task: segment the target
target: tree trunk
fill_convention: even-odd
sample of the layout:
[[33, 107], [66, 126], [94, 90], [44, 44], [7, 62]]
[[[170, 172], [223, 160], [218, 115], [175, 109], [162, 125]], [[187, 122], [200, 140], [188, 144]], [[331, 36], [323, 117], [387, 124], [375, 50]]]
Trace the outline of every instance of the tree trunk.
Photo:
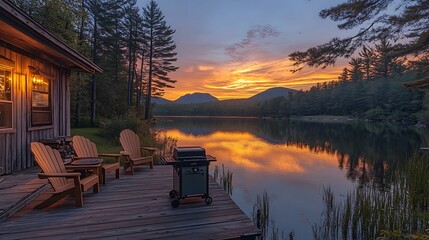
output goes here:
[[[96, 109], [96, 78], [94, 73], [92, 76], [91, 96], [91, 114], [90, 123], [91, 127], [95, 127]], [[96, 65], [97, 64], [97, 60], [96, 56], [97, 52], [97, 37], [98, 33], [97, 16], [97, 6], [95, 6], [94, 15], [94, 32], [93, 47], [92, 51], [93, 61]]]
[[145, 113], [144, 118], [145, 120], [149, 119], [150, 113], [151, 94], [152, 80], [152, 68], [153, 62], [152, 64], [153, 58], [153, 28], [151, 28], [150, 31], [150, 36], [149, 55], [149, 72], [147, 88], [147, 92], [145, 106]]
[[128, 43], [129, 47], [128, 58], [128, 88], [127, 103], [129, 108], [132, 104], [132, 64], [132, 20], [130, 20], [130, 23], [131, 25], [129, 29], [129, 36]]

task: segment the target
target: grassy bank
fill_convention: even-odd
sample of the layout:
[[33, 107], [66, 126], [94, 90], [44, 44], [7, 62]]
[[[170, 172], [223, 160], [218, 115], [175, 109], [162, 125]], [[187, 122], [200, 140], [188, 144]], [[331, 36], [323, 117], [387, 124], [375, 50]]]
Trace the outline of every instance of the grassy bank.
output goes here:
[[77, 135], [83, 136], [89, 139], [97, 145], [97, 149], [99, 153], [118, 153], [122, 150], [120, 145], [115, 143], [116, 142], [112, 140], [114, 139], [109, 139], [105, 138], [100, 135], [99, 134], [100, 129], [98, 128], [72, 128], [71, 131], [72, 136]]
[[310, 122], [329, 123], [344, 123], [349, 122], [357, 120], [356, 119], [346, 116], [326, 115], [314, 115], [310, 116], [305, 116], [295, 117], [291, 117], [291, 119], [300, 120]]

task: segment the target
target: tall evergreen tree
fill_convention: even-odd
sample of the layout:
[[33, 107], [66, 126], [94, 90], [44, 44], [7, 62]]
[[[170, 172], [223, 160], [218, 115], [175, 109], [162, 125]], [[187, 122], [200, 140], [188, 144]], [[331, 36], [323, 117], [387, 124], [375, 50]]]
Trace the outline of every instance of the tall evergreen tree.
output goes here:
[[393, 65], [392, 48], [392, 44], [385, 38], [387, 37], [382, 37], [380, 41], [380, 43], [375, 45], [375, 51], [377, 56], [377, 60], [376, 64], [375, 73], [377, 76], [381, 76], [385, 78], [386, 78], [391, 74]]
[[346, 82], [349, 80], [350, 76], [350, 75], [349, 71], [347, 67], [345, 67], [342, 72], [338, 78], [338, 79], [341, 83]]
[[167, 74], [178, 69], [173, 64], [177, 59], [175, 50], [176, 46], [173, 40], [173, 34], [176, 32], [171, 27], [167, 25], [163, 15], [156, 2], [152, 0], [143, 10], [143, 26], [145, 30], [145, 34], [148, 44], [148, 65], [149, 71], [148, 75], [146, 99], [145, 104], [145, 113], [144, 118], [148, 119], [150, 116], [151, 97], [154, 92], [160, 92], [162, 93], [164, 88], [174, 88], [172, 84], [177, 81], [172, 79]]
[[352, 81], [356, 81], [364, 79], [363, 78], [363, 74], [361, 68], [362, 70], [362, 59], [360, 58], [351, 58], [351, 61], [349, 62], [351, 69], [349, 75], [350, 73], [350, 78]]
[[361, 52], [360, 51], [359, 55], [362, 60], [362, 67], [365, 77], [366, 80], [370, 79], [374, 73], [374, 67], [376, 59], [375, 53], [374, 52], [372, 48], [365, 45], [364, 45]]

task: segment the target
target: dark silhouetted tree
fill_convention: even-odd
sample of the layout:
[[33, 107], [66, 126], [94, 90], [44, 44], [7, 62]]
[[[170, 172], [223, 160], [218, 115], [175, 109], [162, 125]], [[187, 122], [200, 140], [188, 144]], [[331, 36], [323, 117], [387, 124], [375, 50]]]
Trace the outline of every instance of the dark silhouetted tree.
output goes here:
[[150, 106], [152, 94], [157, 92], [162, 95], [164, 88], [174, 88], [172, 84], [177, 81], [172, 79], [167, 74], [178, 69], [173, 64], [177, 59], [175, 50], [176, 46], [173, 40], [173, 34], [176, 32], [167, 25], [163, 15], [156, 2], [152, 0], [143, 10], [143, 27], [145, 31], [145, 36], [148, 46], [148, 65], [149, 71], [148, 76], [144, 118], [147, 119], [150, 117]]

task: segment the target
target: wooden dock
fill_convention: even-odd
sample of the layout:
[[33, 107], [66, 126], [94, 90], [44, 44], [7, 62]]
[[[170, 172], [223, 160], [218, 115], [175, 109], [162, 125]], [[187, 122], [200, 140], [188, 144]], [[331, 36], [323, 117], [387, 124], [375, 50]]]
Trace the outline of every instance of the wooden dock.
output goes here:
[[37, 178], [37, 173], [41, 171], [38, 167], [34, 167], [20, 172], [15, 174], [0, 176], [0, 223], [25, 206], [36, 198], [40, 194], [46, 191], [50, 187], [46, 179], [42, 180]]
[[114, 173], [108, 176], [106, 185], [102, 186], [100, 193], [93, 193], [89, 191], [84, 194], [84, 208], [76, 208], [72, 196], [61, 200], [47, 209], [40, 210], [33, 208], [50, 195], [47, 193], [43, 194], [7, 220], [1, 223], [0, 230], [0, 239], [157, 239], [253, 239], [259, 232], [250, 219], [238, 207], [222, 189], [210, 177], [210, 193], [213, 198], [213, 203], [207, 206], [202, 199], [196, 198], [187, 200], [177, 208], [172, 208], [168, 194], [172, 187], [172, 166], [155, 166], [153, 170], [146, 167], [136, 168], [135, 175], [121, 175], [121, 179], [117, 180], [113, 178]]

